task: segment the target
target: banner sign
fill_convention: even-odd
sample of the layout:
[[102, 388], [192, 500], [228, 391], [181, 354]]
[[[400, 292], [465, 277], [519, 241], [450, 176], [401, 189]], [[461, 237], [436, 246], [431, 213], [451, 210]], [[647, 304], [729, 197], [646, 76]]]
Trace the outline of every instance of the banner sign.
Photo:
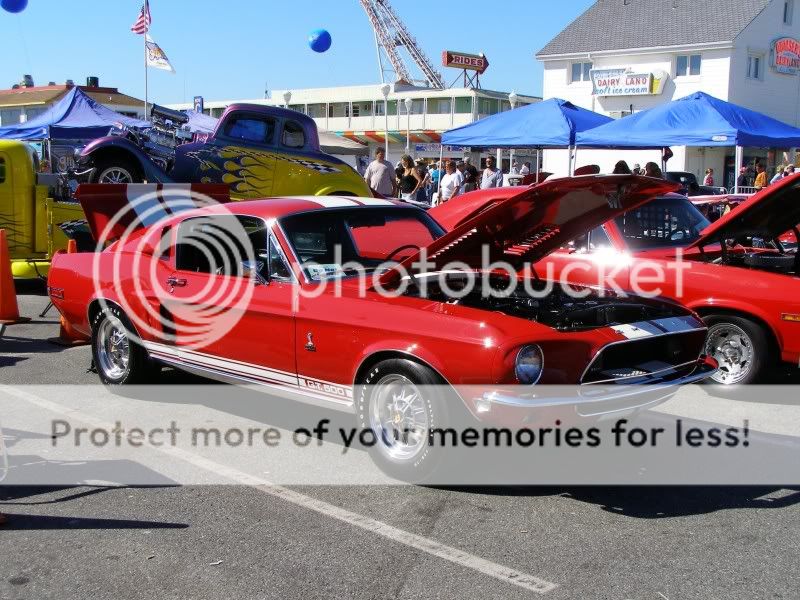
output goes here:
[[800, 71], [800, 42], [793, 38], [786, 37], [776, 39], [771, 43], [770, 62], [771, 66], [776, 72], [791, 75], [797, 75]]
[[452, 152], [456, 153], [468, 151], [468, 147], [446, 145], [442, 147], [442, 145], [438, 143], [421, 143], [419, 144], [415, 144], [415, 152], [438, 152], [442, 151], [448, 153]]
[[662, 72], [652, 73], [635, 73], [622, 68], [614, 69], [591, 69], [590, 74], [593, 88], [592, 95], [597, 96], [623, 96], [646, 95], [657, 95], [662, 93], [667, 74]]
[[489, 66], [488, 60], [482, 53], [477, 55], [444, 50], [442, 54], [442, 66], [475, 71], [482, 75]]
[[203, 96], [194, 96], [193, 101], [193, 105], [194, 111], [198, 113], [202, 113], [204, 109], [204, 100]]

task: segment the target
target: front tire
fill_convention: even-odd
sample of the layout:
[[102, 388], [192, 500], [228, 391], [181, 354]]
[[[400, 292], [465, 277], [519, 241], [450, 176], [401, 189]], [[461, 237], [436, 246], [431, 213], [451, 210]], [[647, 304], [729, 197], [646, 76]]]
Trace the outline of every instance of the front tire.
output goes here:
[[430, 368], [406, 359], [389, 359], [381, 362], [371, 368], [362, 384], [358, 387], [355, 398], [356, 415], [361, 430], [372, 430], [375, 442], [369, 449], [374, 462], [387, 474], [403, 481], [421, 483], [427, 481], [435, 471], [441, 461], [445, 449], [429, 444], [430, 430], [448, 426], [448, 414], [442, 382]]
[[159, 369], [139, 341], [134, 329], [122, 310], [115, 306], [109, 306], [97, 314], [92, 322], [92, 352], [94, 364], [101, 381], [107, 385], [143, 384], [154, 380]]
[[143, 178], [139, 168], [133, 161], [122, 158], [117, 159], [107, 159], [98, 161], [92, 176], [92, 183], [111, 183], [122, 184], [143, 183]]
[[722, 314], [713, 314], [705, 317], [704, 320], [709, 328], [705, 349], [705, 353], [717, 360], [720, 369], [707, 381], [724, 385], [741, 385], [750, 384], [760, 380], [769, 363], [771, 348], [768, 336], [763, 327], [747, 318]]

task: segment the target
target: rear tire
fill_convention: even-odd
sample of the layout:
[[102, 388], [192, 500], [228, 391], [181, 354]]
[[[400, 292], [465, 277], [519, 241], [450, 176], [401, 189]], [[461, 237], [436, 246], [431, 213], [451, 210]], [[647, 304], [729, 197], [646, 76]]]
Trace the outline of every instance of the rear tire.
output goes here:
[[92, 183], [120, 183], [124, 184], [133, 183], [143, 183], [143, 178], [140, 169], [132, 160], [121, 158], [108, 158], [99, 160], [91, 177]]
[[355, 400], [356, 417], [361, 430], [371, 430], [374, 436], [375, 443], [369, 447], [372, 459], [382, 471], [393, 477], [407, 482], [424, 483], [429, 479], [441, 462], [445, 449], [429, 444], [430, 429], [447, 427], [449, 422], [445, 391], [440, 378], [429, 368], [407, 359], [389, 359], [381, 362], [371, 368], [362, 384], [356, 389]]
[[719, 370], [706, 382], [725, 385], [743, 385], [753, 383], [761, 379], [769, 364], [772, 352], [769, 337], [762, 326], [747, 318], [724, 314], [711, 314], [703, 318], [709, 329], [705, 349], [706, 354], [716, 359], [719, 364]]
[[99, 312], [92, 321], [92, 354], [95, 367], [102, 382], [107, 385], [126, 385], [150, 383], [155, 380], [160, 370], [159, 365], [153, 361], [139, 341], [139, 338], [129, 320], [120, 308], [111, 305]]

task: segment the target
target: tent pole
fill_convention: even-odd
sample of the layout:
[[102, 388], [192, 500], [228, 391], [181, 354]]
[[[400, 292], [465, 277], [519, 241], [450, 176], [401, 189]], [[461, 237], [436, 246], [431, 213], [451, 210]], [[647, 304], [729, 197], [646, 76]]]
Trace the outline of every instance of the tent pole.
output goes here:
[[540, 155], [540, 150], [538, 147], [536, 150], [536, 166], [535, 168], [536, 180], [538, 184], [539, 173]]
[[574, 173], [577, 168], [577, 145], [573, 146], [574, 151], [573, 152], [573, 168], [572, 172], [569, 176], [574, 176]]
[[[144, 120], [147, 120], [148, 106], [148, 83], [147, 60], [147, 31], [142, 36], [143, 40], [144, 60], [144, 71], [145, 87], [144, 110]], [[147, 7], [144, 9], [147, 10]]]
[[734, 193], [737, 194], [739, 193], [739, 183], [738, 185], [740, 171], [743, 165], [743, 147], [737, 145], [735, 149], [735, 159], [734, 182]]

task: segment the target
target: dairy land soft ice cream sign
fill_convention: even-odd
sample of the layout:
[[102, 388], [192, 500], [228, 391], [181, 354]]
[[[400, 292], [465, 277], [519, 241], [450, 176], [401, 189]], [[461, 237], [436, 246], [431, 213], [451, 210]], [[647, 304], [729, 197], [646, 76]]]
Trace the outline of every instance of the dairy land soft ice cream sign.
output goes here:
[[797, 75], [800, 71], [800, 42], [793, 38], [786, 37], [777, 39], [772, 42], [770, 63], [775, 72], [792, 75]]
[[668, 75], [662, 71], [643, 73], [637, 73], [621, 68], [615, 69], [593, 69], [590, 73], [593, 89], [592, 94], [596, 96], [623, 96], [646, 95], [660, 95]]

